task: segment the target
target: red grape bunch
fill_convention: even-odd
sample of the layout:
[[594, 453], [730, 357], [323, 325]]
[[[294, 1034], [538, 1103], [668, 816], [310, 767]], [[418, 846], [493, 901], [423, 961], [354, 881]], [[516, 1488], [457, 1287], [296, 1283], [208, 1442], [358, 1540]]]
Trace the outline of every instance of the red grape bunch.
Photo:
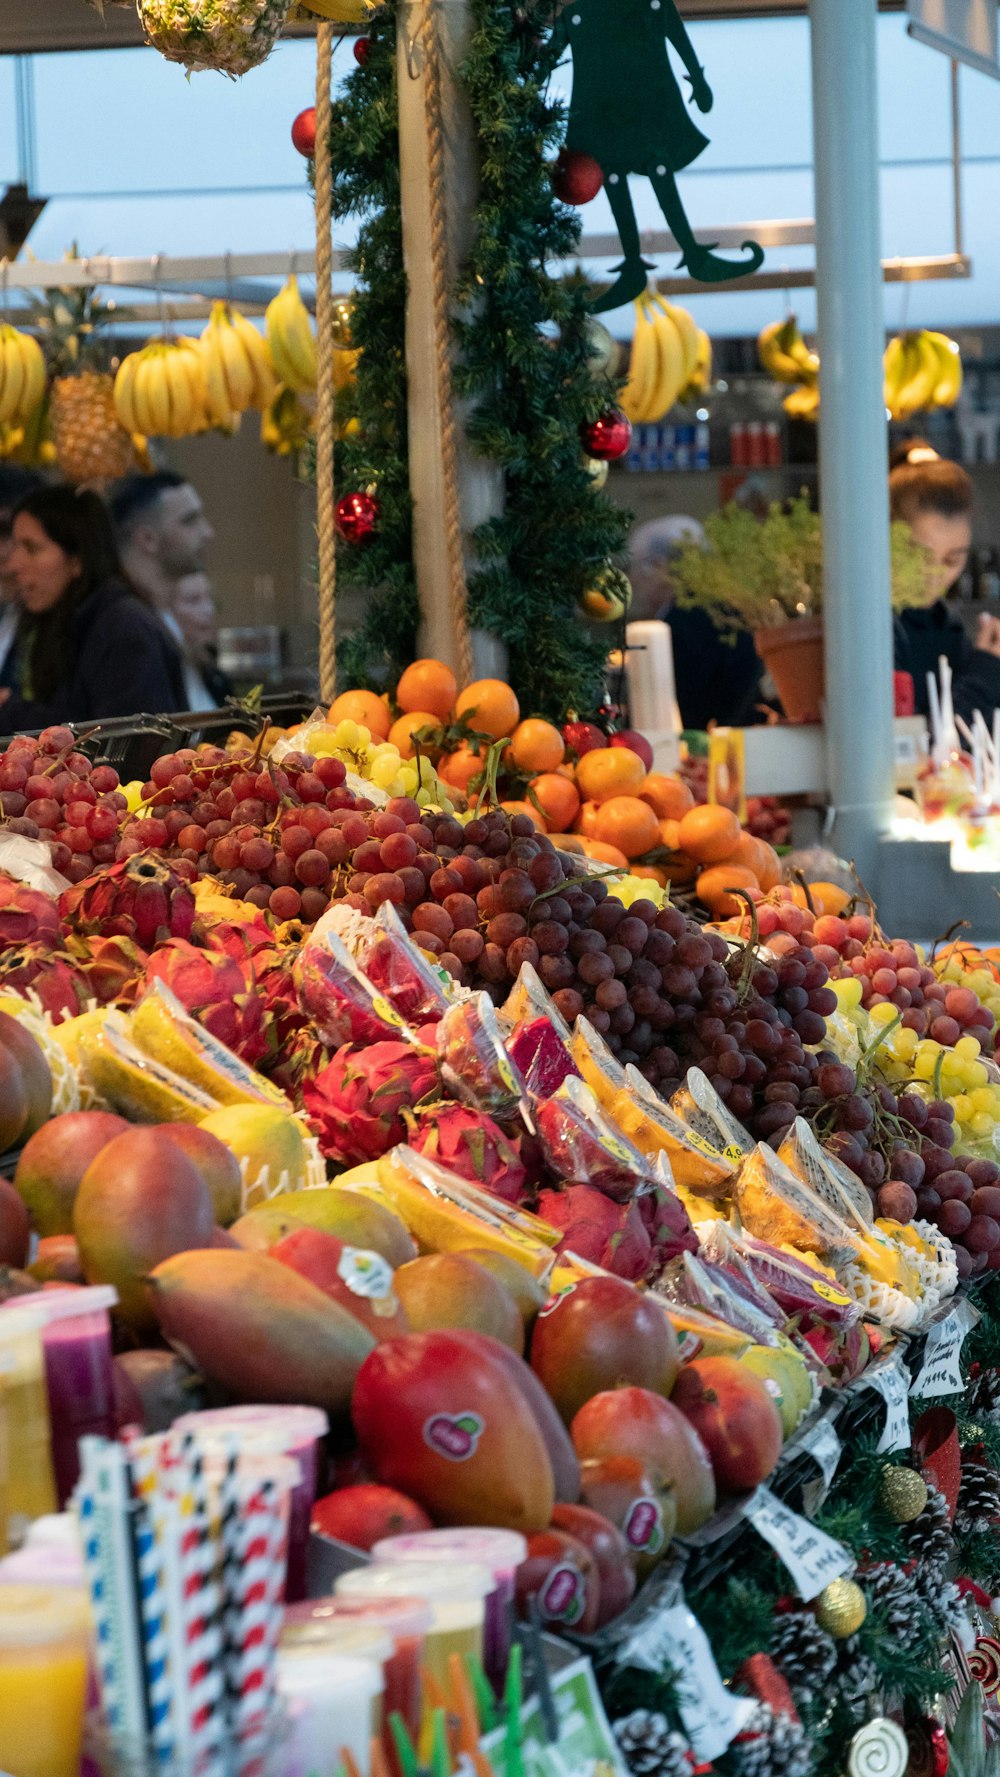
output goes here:
[[77, 748], [72, 730], [62, 725], [46, 728], [38, 738], [14, 736], [0, 758], [0, 807], [4, 830], [49, 843], [53, 867], [72, 883], [82, 881], [98, 866], [115, 860], [119, 826], [128, 806], [115, 769], [107, 764], [95, 764]]

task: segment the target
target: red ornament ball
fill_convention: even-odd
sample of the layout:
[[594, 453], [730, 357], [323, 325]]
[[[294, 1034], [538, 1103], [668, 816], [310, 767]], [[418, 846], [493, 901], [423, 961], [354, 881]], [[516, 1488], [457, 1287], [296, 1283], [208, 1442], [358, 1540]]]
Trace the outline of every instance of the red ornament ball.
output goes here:
[[613, 461], [622, 457], [628, 450], [632, 435], [632, 424], [620, 408], [611, 408], [602, 413], [596, 420], [583, 423], [580, 428], [580, 436], [583, 449], [588, 456], [598, 461]]
[[316, 137], [316, 114], [314, 106], [310, 106], [299, 113], [294, 120], [291, 129], [291, 136], [294, 147], [306, 158], [312, 157], [315, 151]]
[[337, 502], [335, 511], [337, 532], [344, 541], [353, 545], [362, 544], [372, 536], [378, 524], [380, 509], [377, 499], [365, 492], [355, 492], [341, 497]]
[[354, 40], [353, 51], [354, 59], [359, 66], [364, 67], [368, 61], [371, 49], [371, 39], [367, 36], [360, 36]]
[[587, 203], [597, 196], [603, 186], [604, 178], [603, 171], [598, 161], [590, 155], [583, 152], [562, 148], [551, 172], [551, 183], [556, 197], [561, 201], [570, 205], [579, 206]]

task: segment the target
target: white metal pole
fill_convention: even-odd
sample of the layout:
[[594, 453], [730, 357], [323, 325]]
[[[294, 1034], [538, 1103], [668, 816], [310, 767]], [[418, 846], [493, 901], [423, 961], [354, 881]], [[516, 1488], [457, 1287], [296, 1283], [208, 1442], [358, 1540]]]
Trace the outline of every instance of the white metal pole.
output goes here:
[[833, 842], [839, 853], [855, 860], [862, 877], [873, 882], [880, 834], [889, 822], [893, 793], [893, 703], [886, 417], [883, 394], [884, 327], [882, 301], [876, 60], [877, 0], [810, 0], [812, 51], [819, 347], [821, 359], [820, 490], [825, 556], [824, 607], [828, 773], [834, 819]]

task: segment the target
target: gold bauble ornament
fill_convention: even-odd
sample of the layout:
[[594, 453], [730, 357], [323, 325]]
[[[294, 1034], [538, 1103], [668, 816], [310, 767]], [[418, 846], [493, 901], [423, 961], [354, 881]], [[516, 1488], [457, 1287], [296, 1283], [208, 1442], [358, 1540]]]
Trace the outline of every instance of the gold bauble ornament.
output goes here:
[[331, 328], [331, 338], [335, 349], [343, 351], [352, 350], [352, 324], [354, 304], [349, 296], [338, 296], [334, 298]]
[[827, 1585], [820, 1594], [816, 1602], [816, 1615], [819, 1625], [835, 1639], [845, 1639], [856, 1633], [865, 1621], [867, 1610], [866, 1600], [862, 1590], [854, 1581], [846, 1578], [838, 1578]]
[[895, 1523], [904, 1524], [913, 1522], [926, 1507], [928, 1499], [928, 1489], [920, 1475], [910, 1468], [888, 1465], [883, 1470], [880, 1488], [880, 1501]]
[[602, 489], [607, 482], [609, 471], [609, 462], [590, 458], [582, 454], [581, 459], [581, 465], [585, 470], [593, 486], [598, 490]]
[[632, 586], [626, 574], [609, 563], [600, 570], [593, 581], [580, 596], [579, 605], [582, 612], [593, 621], [604, 623], [614, 622], [624, 617], [632, 601]]

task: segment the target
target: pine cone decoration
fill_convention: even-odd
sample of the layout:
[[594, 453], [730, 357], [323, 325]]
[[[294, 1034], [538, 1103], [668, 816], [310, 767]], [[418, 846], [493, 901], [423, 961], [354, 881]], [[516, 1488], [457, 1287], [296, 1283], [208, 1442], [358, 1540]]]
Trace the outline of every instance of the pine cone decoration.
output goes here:
[[955, 1518], [955, 1529], [962, 1534], [985, 1532], [993, 1528], [1000, 1518], [1000, 1475], [983, 1462], [965, 1462], [962, 1467], [961, 1480]]
[[878, 1676], [873, 1661], [861, 1652], [858, 1637], [854, 1636], [844, 1640], [841, 1646], [837, 1672], [834, 1681], [845, 1702], [859, 1721], [866, 1719], [868, 1714], [868, 1700], [878, 1687]]
[[954, 1544], [948, 1504], [941, 1492], [932, 1486], [929, 1490], [928, 1504], [917, 1518], [902, 1527], [902, 1536], [908, 1552], [922, 1567], [942, 1572], [951, 1558]]
[[811, 1767], [811, 1754], [803, 1725], [785, 1714], [775, 1713], [767, 1703], [760, 1703], [741, 1734], [731, 1748], [732, 1763], [739, 1777], [806, 1777]]
[[976, 1376], [971, 1379], [967, 1390], [966, 1405], [970, 1417], [977, 1419], [1000, 1420], [1000, 1368], [980, 1369]]
[[886, 1632], [905, 1650], [920, 1638], [921, 1601], [913, 1576], [891, 1563], [883, 1563], [868, 1570], [859, 1577], [867, 1598], [870, 1612], [878, 1612]]
[[834, 1640], [819, 1626], [811, 1612], [795, 1611], [777, 1616], [773, 1622], [769, 1650], [772, 1660], [790, 1687], [797, 1702], [820, 1690], [837, 1666], [838, 1655]]
[[639, 1709], [613, 1723], [613, 1732], [628, 1766], [634, 1777], [691, 1777], [694, 1761], [690, 1746], [683, 1734], [671, 1729], [666, 1717], [661, 1714]]

